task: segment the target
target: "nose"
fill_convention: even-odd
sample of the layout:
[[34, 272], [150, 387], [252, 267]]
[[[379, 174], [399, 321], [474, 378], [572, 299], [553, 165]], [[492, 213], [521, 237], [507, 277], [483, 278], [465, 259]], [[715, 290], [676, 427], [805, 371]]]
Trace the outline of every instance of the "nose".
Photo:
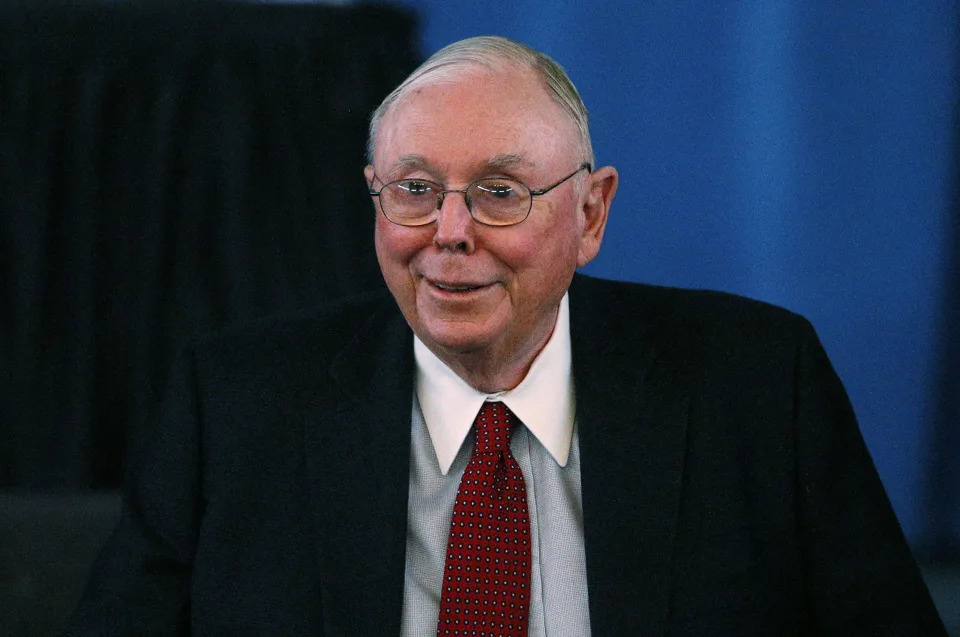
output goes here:
[[439, 248], [468, 254], [473, 252], [475, 245], [475, 236], [476, 226], [466, 205], [465, 193], [461, 191], [447, 191], [440, 202], [435, 231], [434, 242]]

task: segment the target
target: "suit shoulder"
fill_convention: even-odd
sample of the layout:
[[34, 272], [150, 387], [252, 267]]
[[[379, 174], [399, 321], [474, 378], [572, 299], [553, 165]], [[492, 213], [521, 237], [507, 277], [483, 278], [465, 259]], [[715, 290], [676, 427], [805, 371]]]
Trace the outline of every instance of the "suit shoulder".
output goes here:
[[598, 299], [605, 307], [608, 314], [627, 324], [644, 324], [654, 326], [662, 333], [709, 342], [759, 342], [771, 339], [779, 341], [788, 338], [792, 340], [800, 334], [812, 334], [812, 327], [804, 317], [780, 306], [730, 293], [711, 290], [699, 290], [579, 277], [577, 289], [583, 290], [588, 297]]
[[386, 290], [376, 290], [302, 310], [277, 314], [225, 327], [194, 339], [192, 347], [200, 356], [241, 360], [287, 359], [301, 357], [308, 350], [324, 358], [340, 348], [380, 314], [389, 313], [395, 306]]

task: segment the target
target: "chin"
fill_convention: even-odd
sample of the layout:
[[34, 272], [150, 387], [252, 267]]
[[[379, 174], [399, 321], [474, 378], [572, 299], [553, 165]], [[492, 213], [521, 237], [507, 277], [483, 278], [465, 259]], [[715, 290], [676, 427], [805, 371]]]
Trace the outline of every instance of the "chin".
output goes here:
[[489, 348], [494, 339], [490, 333], [484, 330], [478, 330], [474, 325], [465, 325], [462, 321], [437, 325], [421, 325], [417, 333], [420, 339], [432, 349], [440, 348], [450, 353], [461, 354], [468, 354]]

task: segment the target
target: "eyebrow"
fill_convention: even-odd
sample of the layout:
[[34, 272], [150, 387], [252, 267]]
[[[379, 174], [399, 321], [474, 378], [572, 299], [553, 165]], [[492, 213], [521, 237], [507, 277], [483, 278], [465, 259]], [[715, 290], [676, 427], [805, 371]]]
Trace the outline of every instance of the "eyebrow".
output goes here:
[[393, 174], [400, 171], [415, 169], [422, 169], [428, 172], [435, 172], [432, 164], [425, 158], [418, 155], [409, 154], [400, 156], [389, 169], [389, 174]]
[[508, 168], [513, 168], [519, 166], [532, 166], [533, 164], [528, 159], [525, 153], [512, 153], [508, 154], [496, 155], [486, 162], [485, 168], [490, 169], [497, 168], [501, 169]]
[[[523, 166], [532, 166], [533, 164], [527, 157], [526, 153], [508, 153], [493, 156], [483, 164], [482, 172], [488, 172], [492, 170], [501, 170]], [[423, 170], [436, 176], [439, 172], [431, 162], [422, 156], [414, 154], [407, 154], [399, 157], [390, 168], [389, 175], [408, 170]]]

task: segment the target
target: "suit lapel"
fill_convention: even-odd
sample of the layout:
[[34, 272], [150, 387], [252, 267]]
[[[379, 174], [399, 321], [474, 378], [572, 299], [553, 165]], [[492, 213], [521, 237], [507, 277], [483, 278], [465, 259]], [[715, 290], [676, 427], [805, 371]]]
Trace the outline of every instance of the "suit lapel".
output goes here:
[[654, 316], [636, 321], [647, 313], [644, 307], [623, 307], [624, 303], [636, 306], [642, 297], [636, 291], [577, 276], [571, 289], [571, 335], [576, 389], [589, 601], [592, 631], [596, 635], [662, 635], [669, 604], [671, 550], [678, 511], [689, 400], [681, 361], [670, 351], [674, 344], [664, 344], [665, 335]]
[[399, 634], [402, 608], [409, 471], [411, 406], [413, 387], [412, 335], [406, 324], [391, 300], [384, 303], [366, 325], [362, 325], [332, 364], [330, 382], [333, 394], [312, 407], [304, 432], [307, 468], [318, 531], [324, 625], [327, 634]]

